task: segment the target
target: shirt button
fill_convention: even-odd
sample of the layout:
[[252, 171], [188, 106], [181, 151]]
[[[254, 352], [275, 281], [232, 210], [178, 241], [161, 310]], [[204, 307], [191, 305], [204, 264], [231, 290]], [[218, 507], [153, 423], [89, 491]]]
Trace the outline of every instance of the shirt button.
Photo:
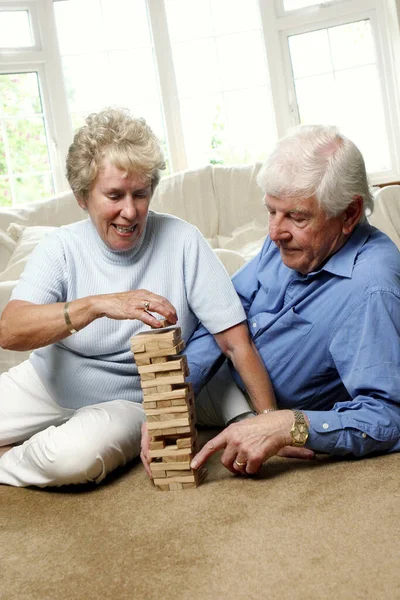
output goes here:
[[257, 327], [257, 323], [255, 322], [252, 323], [253, 328], [256, 328]]
[[322, 426], [324, 430], [325, 428], [325, 430], [329, 428], [329, 424], [327, 423], [323, 423]]
[[362, 433], [362, 438], [366, 439], [367, 438], [367, 434], [365, 433], [366, 432]]

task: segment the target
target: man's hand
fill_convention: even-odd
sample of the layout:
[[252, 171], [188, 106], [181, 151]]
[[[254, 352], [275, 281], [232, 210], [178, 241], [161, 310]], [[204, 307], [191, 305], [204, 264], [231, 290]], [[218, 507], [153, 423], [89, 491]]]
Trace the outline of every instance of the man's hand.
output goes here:
[[150, 456], [149, 444], [150, 440], [148, 432], [147, 421], [142, 424], [141, 431], [141, 448], [140, 457], [144, 467], [146, 471], [150, 478], [153, 478], [152, 473], [149, 466], [151, 461]]
[[257, 473], [263, 463], [272, 456], [277, 455], [291, 457], [310, 459], [314, 458], [314, 451], [304, 448], [290, 447], [291, 440], [290, 431], [294, 421], [293, 411], [287, 410], [279, 410], [267, 414], [263, 414], [231, 425], [207, 443], [192, 461], [191, 468], [196, 469], [203, 465], [209, 457], [217, 451], [224, 450], [221, 459], [222, 464], [233, 473], [252, 474]]

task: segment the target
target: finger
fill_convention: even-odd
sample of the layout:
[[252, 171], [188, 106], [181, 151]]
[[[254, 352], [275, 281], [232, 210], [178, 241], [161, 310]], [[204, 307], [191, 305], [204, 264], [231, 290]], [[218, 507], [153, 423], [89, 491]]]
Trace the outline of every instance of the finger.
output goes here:
[[245, 471], [248, 475], [253, 475], [257, 473], [260, 469], [263, 463], [263, 460], [259, 459], [248, 459]]
[[141, 304], [146, 311], [155, 312], [163, 316], [170, 322], [174, 325], [178, 319], [176, 311], [174, 306], [164, 297], [153, 293], [147, 290], [139, 290], [139, 294], [141, 302]]
[[144, 455], [142, 451], [140, 454], [140, 456], [141, 460], [144, 467], [148, 476], [152, 479], [153, 479], [153, 477], [149, 464]]
[[233, 471], [237, 473], [239, 473], [243, 475], [246, 474], [247, 462], [247, 458], [238, 455], [235, 459], [232, 464]]
[[295, 458], [302, 459], [311, 460], [315, 458], [315, 452], [307, 448], [301, 447], [286, 446], [280, 450], [278, 454], [279, 456], [289, 458]]
[[226, 439], [225, 430], [219, 434], [207, 443], [195, 456], [191, 462], [191, 468], [196, 469], [203, 465], [208, 459], [211, 455], [225, 447], [227, 443]]

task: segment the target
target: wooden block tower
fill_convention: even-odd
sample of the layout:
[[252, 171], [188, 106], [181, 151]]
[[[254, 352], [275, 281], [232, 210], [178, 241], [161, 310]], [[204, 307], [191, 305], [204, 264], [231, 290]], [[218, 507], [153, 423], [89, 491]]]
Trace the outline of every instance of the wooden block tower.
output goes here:
[[205, 471], [193, 471], [190, 467], [191, 460], [197, 450], [197, 436], [195, 428], [194, 397], [191, 384], [186, 382], [186, 377], [189, 373], [186, 356], [179, 356], [185, 345], [181, 337], [180, 327], [170, 327], [166, 329], [159, 329], [141, 333], [131, 338], [131, 347], [139, 372], [143, 394], [143, 405], [147, 418], [150, 442], [151, 469], [154, 483], [160, 490], [167, 491], [197, 487], [205, 475]]

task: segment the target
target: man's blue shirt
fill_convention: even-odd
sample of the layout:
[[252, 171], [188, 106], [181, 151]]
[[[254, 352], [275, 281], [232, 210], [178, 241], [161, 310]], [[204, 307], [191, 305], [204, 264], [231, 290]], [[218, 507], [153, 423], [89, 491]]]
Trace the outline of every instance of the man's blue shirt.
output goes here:
[[[278, 249], [268, 236], [260, 253], [233, 277], [233, 282], [245, 309], [252, 338], [269, 372], [279, 408], [297, 408], [305, 411], [310, 421], [310, 433], [307, 445], [314, 450], [336, 454], [364, 455], [374, 451], [400, 451], [400, 253], [388, 237], [367, 223], [358, 225], [346, 244], [317, 271], [303, 275], [283, 265]], [[201, 326], [190, 340], [187, 350], [192, 382], [196, 392], [207, 381], [221, 353], [214, 340]], [[240, 388], [244, 386], [235, 370], [233, 375]]]

